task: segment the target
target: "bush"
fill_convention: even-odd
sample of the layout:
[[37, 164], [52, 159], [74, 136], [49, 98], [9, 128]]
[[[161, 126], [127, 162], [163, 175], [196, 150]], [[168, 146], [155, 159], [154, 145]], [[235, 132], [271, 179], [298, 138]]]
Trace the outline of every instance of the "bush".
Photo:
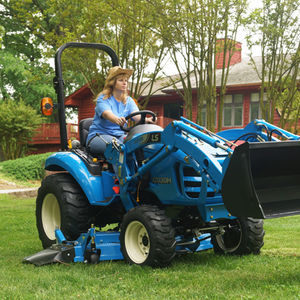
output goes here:
[[28, 148], [28, 141], [30, 141], [35, 132], [42, 122], [42, 117], [34, 109], [29, 106], [25, 105], [22, 101], [15, 101], [11, 100], [3, 101], [3, 99], [0, 103], [0, 146], [2, 150], [3, 154], [5, 160], [14, 159], [21, 157], [25, 155]]
[[46, 153], [42, 154], [32, 155], [26, 157], [13, 160], [4, 161], [0, 163], [0, 172], [4, 174], [14, 178], [18, 180], [24, 181], [33, 180], [38, 180], [42, 179], [45, 175], [45, 171], [44, 167], [46, 158], [48, 158], [51, 153]]

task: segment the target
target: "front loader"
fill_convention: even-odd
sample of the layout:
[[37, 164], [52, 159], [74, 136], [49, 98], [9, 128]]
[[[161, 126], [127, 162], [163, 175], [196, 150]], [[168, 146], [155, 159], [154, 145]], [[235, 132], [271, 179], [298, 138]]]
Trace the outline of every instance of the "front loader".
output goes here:
[[[60, 60], [61, 52], [68, 47], [98, 48], [110, 54], [113, 65], [118, 65], [118, 60], [112, 49], [100, 44], [89, 44], [69, 43], [60, 48], [56, 57], [56, 87], [61, 127], [61, 151], [50, 156], [46, 161], [45, 169], [55, 173], [44, 179], [38, 193], [36, 204], [36, 217], [39, 236], [45, 250], [23, 259], [37, 265], [56, 262], [89, 262], [96, 263], [103, 260], [123, 259], [132, 264], [162, 267], [169, 265], [176, 254], [194, 252], [213, 248], [215, 253], [238, 255], [259, 254], [264, 242], [263, 219], [300, 214], [300, 138], [261, 120], [254, 121], [239, 132], [226, 131], [215, 134], [183, 117], [178, 121], [171, 122], [165, 129], [153, 124], [144, 124], [146, 115], [156, 116], [150, 111], [140, 111], [141, 121], [130, 128], [122, 128], [129, 133], [122, 145], [115, 140], [108, 144], [105, 153], [96, 155], [88, 152], [85, 142], [92, 118], [80, 121], [80, 144], [74, 142], [74, 147], [68, 147], [65, 129], [63, 84]], [[46, 110], [53, 107], [48, 104], [42, 107]], [[280, 139], [273, 136], [276, 132]]]

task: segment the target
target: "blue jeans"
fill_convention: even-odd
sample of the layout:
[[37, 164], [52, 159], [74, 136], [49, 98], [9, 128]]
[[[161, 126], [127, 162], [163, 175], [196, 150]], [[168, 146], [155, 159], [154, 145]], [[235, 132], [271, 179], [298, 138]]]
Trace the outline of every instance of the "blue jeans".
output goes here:
[[110, 135], [101, 135], [101, 137], [97, 135], [91, 138], [89, 142], [87, 143], [88, 145], [87, 147], [89, 151], [93, 154], [104, 154], [104, 153], [106, 149], [106, 145], [111, 142], [113, 138], [116, 138], [119, 143], [123, 143], [126, 136], [125, 134], [119, 137], [115, 137]]

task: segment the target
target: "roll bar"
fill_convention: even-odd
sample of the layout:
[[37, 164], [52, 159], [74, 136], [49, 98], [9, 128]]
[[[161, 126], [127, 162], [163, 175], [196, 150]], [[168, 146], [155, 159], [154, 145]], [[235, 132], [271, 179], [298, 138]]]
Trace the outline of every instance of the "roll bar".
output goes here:
[[55, 76], [53, 80], [54, 87], [57, 95], [58, 105], [58, 113], [60, 128], [61, 150], [68, 150], [67, 132], [66, 127], [65, 109], [64, 98], [65, 98], [64, 91], [64, 83], [62, 75], [62, 66], [61, 59], [63, 51], [68, 48], [88, 48], [101, 50], [107, 53], [110, 57], [112, 62], [112, 66], [116, 66], [119, 65], [119, 60], [116, 54], [113, 49], [106, 45], [97, 43], [89, 43], [69, 42], [71, 43], [66, 43], [60, 47], [57, 51], [55, 55]]

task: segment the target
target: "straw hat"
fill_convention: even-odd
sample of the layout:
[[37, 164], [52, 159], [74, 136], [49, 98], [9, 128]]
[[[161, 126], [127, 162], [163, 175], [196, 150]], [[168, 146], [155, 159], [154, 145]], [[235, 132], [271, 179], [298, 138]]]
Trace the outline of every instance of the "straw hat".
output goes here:
[[133, 70], [131, 69], [124, 69], [119, 66], [114, 66], [116, 67], [112, 67], [109, 71], [107, 77], [106, 82], [108, 82], [112, 79], [121, 74], [124, 74], [128, 76], [128, 78], [133, 74]]

